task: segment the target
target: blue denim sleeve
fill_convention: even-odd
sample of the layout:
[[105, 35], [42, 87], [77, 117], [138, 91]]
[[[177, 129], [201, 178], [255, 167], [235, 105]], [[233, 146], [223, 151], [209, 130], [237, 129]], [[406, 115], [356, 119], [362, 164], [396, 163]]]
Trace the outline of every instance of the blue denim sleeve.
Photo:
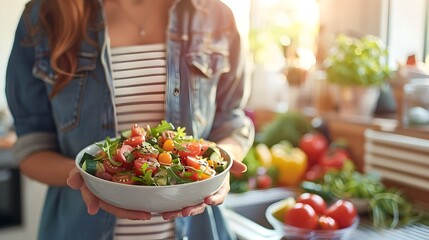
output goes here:
[[[32, 73], [35, 60], [34, 46], [30, 44], [31, 40], [29, 33], [29, 24], [32, 17], [24, 12], [19, 22], [16, 30], [15, 37], [8, 63], [6, 74], [6, 83], [5, 88], [8, 105], [13, 117], [15, 130], [18, 137], [15, 152], [21, 153], [15, 158], [19, 161], [32, 152], [44, 149], [56, 149], [55, 132], [55, 123], [51, 113], [50, 103], [46, 88], [45, 83], [39, 79], [35, 78]], [[27, 147], [31, 143], [31, 150]]]

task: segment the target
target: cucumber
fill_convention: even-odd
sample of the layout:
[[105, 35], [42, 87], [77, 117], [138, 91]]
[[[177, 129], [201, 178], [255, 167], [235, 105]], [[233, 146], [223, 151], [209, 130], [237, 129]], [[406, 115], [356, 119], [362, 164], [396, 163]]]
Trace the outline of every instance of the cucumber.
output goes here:
[[83, 163], [82, 168], [82, 169], [92, 175], [95, 175], [97, 168], [97, 161], [96, 161], [93, 159], [88, 159]]
[[84, 153], [82, 157], [80, 162], [80, 166], [82, 166], [82, 165], [85, 161], [89, 159], [94, 160], [95, 158], [96, 157], [92, 155], [87, 153]]
[[206, 151], [203, 153], [202, 157], [210, 159], [214, 161], [220, 161], [221, 159], [221, 155], [218, 149], [214, 147], [208, 147]]
[[121, 132], [121, 139], [123, 140], [127, 139], [131, 137], [131, 130], [125, 130]]
[[209, 158], [211, 154], [215, 151], [215, 149], [211, 147], [208, 147], [204, 153], [203, 153], [202, 157], [205, 158]]
[[226, 166], [227, 166], [227, 162], [225, 161], [219, 161], [221, 162], [217, 162], [217, 164], [215, 168], [215, 171], [218, 173], [223, 172], [221, 171], [225, 170]]

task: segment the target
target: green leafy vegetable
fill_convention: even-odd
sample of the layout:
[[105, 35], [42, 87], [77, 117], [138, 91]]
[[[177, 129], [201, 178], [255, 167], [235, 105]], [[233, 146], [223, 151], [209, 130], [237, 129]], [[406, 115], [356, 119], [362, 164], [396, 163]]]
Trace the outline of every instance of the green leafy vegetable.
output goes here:
[[168, 122], [164, 120], [162, 120], [160, 124], [158, 124], [155, 128], [151, 128], [150, 130], [150, 134], [155, 137], [158, 137], [162, 132], [170, 130], [174, 130], [174, 128], [173, 124]]
[[106, 137], [106, 140], [102, 143], [104, 144], [97, 144], [107, 155], [109, 159], [113, 164], [114, 162], [112, 156], [114, 156], [116, 153], [116, 149], [117, 149], [119, 144], [120, 144], [120, 138], [112, 139], [110, 137]]

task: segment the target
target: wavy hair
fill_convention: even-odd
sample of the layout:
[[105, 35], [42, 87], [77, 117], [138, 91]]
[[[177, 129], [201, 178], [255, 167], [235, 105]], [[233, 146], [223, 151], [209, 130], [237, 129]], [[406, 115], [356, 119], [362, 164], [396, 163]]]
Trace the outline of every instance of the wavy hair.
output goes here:
[[97, 0], [44, 0], [41, 6], [40, 16], [40, 20], [43, 30], [48, 36], [49, 45], [51, 50], [50, 63], [57, 76], [51, 94], [51, 98], [59, 92], [71, 81], [77, 70], [77, 55], [81, 42], [85, 40], [92, 44], [96, 44], [95, 40], [89, 38], [87, 31], [88, 27], [95, 25], [94, 19], [97, 14], [99, 7]]

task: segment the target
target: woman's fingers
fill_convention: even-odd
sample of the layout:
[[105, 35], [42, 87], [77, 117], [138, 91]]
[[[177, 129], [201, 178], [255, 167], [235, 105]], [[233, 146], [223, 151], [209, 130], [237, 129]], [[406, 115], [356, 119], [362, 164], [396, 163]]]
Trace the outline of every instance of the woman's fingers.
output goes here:
[[207, 205], [205, 203], [201, 203], [196, 205], [184, 208], [184, 209], [176, 211], [166, 212], [162, 213], [164, 220], [169, 220], [178, 217], [184, 217], [191, 216], [203, 213]]
[[99, 199], [93, 194], [90, 191], [84, 183], [80, 189], [82, 197], [87, 207], [88, 214], [93, 215], [94, 215], [98, 212], [99, 208]]
[[201, 203], [197, 205], [196, 205], [182, 209], [182, 216], [191, 216], [203, 213], [207, 205], [205, 203]]
[[182, 217], [182, 211], [180, 210], [176, 211], [166, 212], [162, 213], [162, 215], [164, 220], [169, 220], [173, 219], [177, 217]]
[[231, 167], [230, 172], [234, 173], [235, 174], [239, 174], [247, 171], [247, 166], [241, 162], [234, 159], [233, 161], [233, 165]]
[[84, 184], [84, 182], [77, 168], [75, 166], [69, 173], [69, 177], [67, 180], [67, 185], [71, 187], [72, 189], [79, 190]]
[[228, 175], [225, 179], [224, 182], [217, 192], [213, 194], [213, 195], [206, 198], [205, 198], [204, 202], [209, 205], [219, 205], [223, 203], [226, 197], [230, 190], [229, 177], [229, 173]]
[[101, 200], [99, 200], [99, 206], [104, 210], [115, 215], [116, 217], [124, 219], [141, 220], [147, 220], [151, 219], [151, 213], [140, 211], [129, 210], [116, 207]]
[[69, 174], [69, 178], [67, 179], [67, 183], [71, 188], [76, 190], [80, 190], [82, 197], [84, 202], [87, 207], [88, 214], [93, 215], [97, 214], [100, 208], [112, 214], [113, 214], [119, 218], [123, 218], [137, 220], [137, 219], [142, 220], [147, 220], [151, 218], [151, 214], [146, 212], [129, 210], [124, 209], [116, 207], [105, 202], [101, 200], [97, 197], [88, 189], [83, 180], [77, 168], [73, 168]]

